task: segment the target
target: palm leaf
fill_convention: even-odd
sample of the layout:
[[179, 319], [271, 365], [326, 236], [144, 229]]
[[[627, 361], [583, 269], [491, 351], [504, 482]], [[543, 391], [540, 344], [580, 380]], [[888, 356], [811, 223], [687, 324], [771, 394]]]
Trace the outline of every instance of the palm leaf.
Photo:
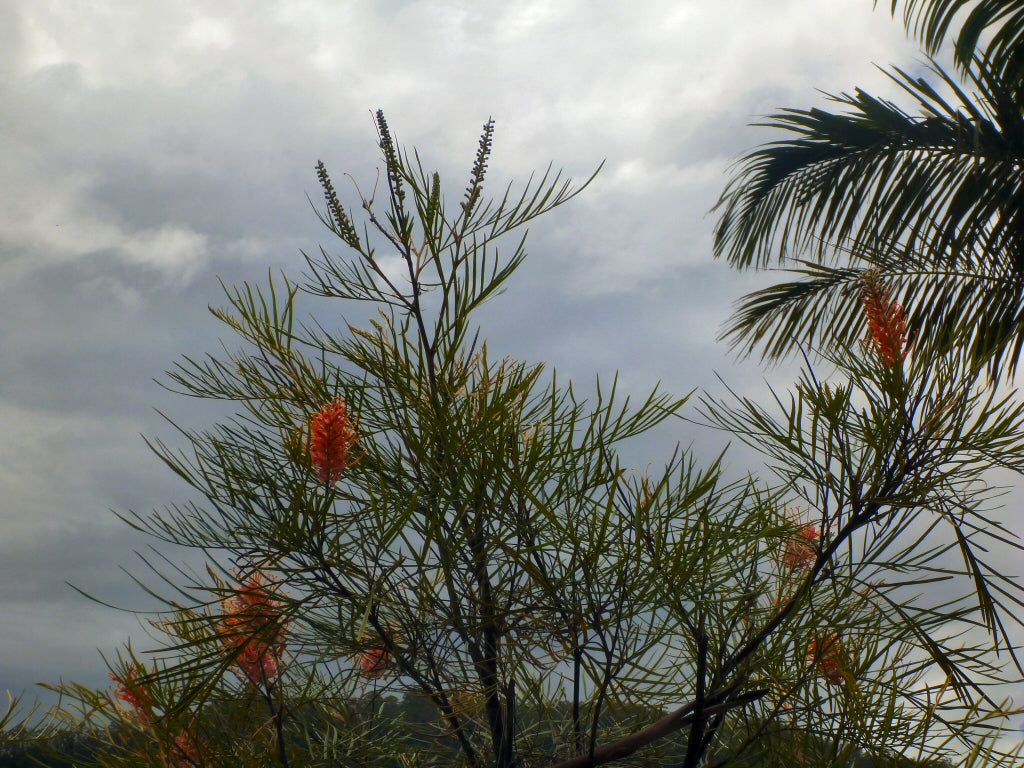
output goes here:
[[[1007, 82], [1019, 81], [1024, 57], [1024, 3], [1020, 0], [906, 0], [902, 4], [902, 13], [905, 26], [925, 47], [930, 54], [937, 53], [958, 18], [963, 19], [955, 36], [955, 60], [963, 71], [970, 69], [976, 55], [987, 60], [991, 69]], [[897, 0], [891, 0], [890, 10], [894, 17], [901, 3]]]
[[860, 91], [832, 98], [846, 110], [784, 110], [762, 124], [788, 132], [788, 137], [762, 146], [741, 159], [736, 174], [715, 207], [722, 214], [715, 231], [715, 253], [739, 268], [764, 268], [774, 261], [785, 264], [797, 256], [796, 279], [746, 296], [722, 335], [747, 354], [762, 345], [765, 358], [779, 357], [798, 344], [825, 344], [826, 336], [848, 344], [861, 327], [855, 321], [858, 292], [850, 288], [862, 266], [877, 269], [899, 284], [920, 340], [952, 349], [958, 332], [966, 333], [964, 351], [973, 362], [1000, 366], [1005, 356], [997, 351], [1010, 344], [1010, 371], [1024, 339], [1024, 319], [1020, 311], [1024, 266], [1024, 102], [983, 68], [969, 77], [979, 95], [971, 99], [953, 78], [932, 64], [949, 99], [927, 82], [896, 69], [891, 77], [918, 102], [916, 114]]
[[985, 367], [996, 380], [1013, 374], [1024, 342], [1024, 277], [1012, 264], [977, 253], [944, 256], [942, 269], [930, 258], [919, 254], [895, 255], [889, 250], [864, 249], [848, 256], [850, 264], [839, 266], [802, 261], [784, 272], [793, 278], [743, 296], [721, 335], [745, 356], [759, 348], [764, 359], [779, 359], [800, 348], [823, 349], [854, 346], [866, 333], [866, 322], [861, 307], [861, 276], [866, 269], [876, 270], [906, 310], [913, 348], [929, 345], [942, 354], [959, 354], [967, 366]]
[[980, 75], [971, 77], [982, 95], [975, 103], [948, 74], [933, 65], [943, 84], [957, 96], [959, 104], [949, 104], [932, 86], [897, 69], [891, 77], [919, 102], [916, 116], [861, 91], [832, 97], [845, 111], [786, 109], [760, 124], [788, 132], [789, 136], [756, 149], [740, 160], [737, 172], [714, 208], [722, 213], [715, 231], [715, 253], [738, 267], [762, 267], [795, 251], [821, 256], [835, 246], [857, 248], [881, 243], [908, 252], [916, 250], [939, 252], [982, 246], [1018, 247], [1024, 231], [1024, 106], [996, 80]]

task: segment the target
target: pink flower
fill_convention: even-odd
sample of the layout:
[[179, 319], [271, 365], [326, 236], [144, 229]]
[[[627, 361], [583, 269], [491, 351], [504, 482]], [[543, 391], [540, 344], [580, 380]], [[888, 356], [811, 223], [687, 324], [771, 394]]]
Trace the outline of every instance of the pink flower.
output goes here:
[[391, 659], [390, 654], [382, 642], [370, 647], [357, 656], [361, 676], [368, 679], [377, 679], [383, 676], [391, 667]]
[[167, 764], [168, 768], [197, 768], [204, 765], [206, 760], [205, 749], [206, 745], [195, 733], [192, 727], [186, 727], [181, 730], [175, 738], [168, 755]]
[[822, 679], [829, 685], [840, 685], [844, 683], [848, 674], [845, 668], [845, 655], [838, 636], [833, 632], [829, 631], [821, 634], [807, 645], [806, 656], [808, 661]]
[[340, 479], [345, 469], [353, 463], [349, 458], [350, 451], [358, 439], [357, 430], [357, 419], [349, 413], [344, 399], [339, 397], [323, 406], [310, 418], [310, 444], [309, 448], [311, 459], [321, 481], [331, 486]]
[[814, 562], [817, 556], [817, 549], [820, 536], [818, 528], [812, 525], [806, 525], [796, 532], [793, 538], [788, 541], [782, 557], [782, 564], [788, 571], [802, 570], [810, 567]]
[[903, 308], [899, 303], [891, 300], [888, 291], [875, 272], [864, 272], [862, 280], [862, 300], [869, 327], [869, 333], [865, 343], [872, 348], [885, 364], [892, 367], [902, 362], [906, 357], [909, 351], [906, 320]]
[[280, 672], [280, 663], [285, 645], [285, 633], [279, 601], [273, 599], [272, 594], [263, 583], [262, 573], [256, 572], [231, 596], [222, 601], [222, 614], [216, 628], [223, 642], [235, 656], [234, 661], [247, 679], [254, 683], [269, 682], [277, 678]]

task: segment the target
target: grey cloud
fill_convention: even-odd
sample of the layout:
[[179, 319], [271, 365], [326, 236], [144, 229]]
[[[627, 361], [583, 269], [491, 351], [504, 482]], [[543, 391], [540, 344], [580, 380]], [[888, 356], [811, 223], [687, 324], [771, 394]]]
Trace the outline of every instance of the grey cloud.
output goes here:
[[[579, 199], [531, 227], [528, 263], [479, 318], [495, 352], [547, 363], [586, 387], [620, 369], [623, 389], [641, 393], [659, 380], [680, 395], [699, 385], [720, 392], [715, 370], [742, 392], [763, 392], [762, 374], [785, 386], [792, 371], [737, 363], [714, 338], [734, 299], [766, 278], [733, 273], [710, 258], [712, 207], [731, 159], [768, 136], [746, 124], [779, 107], [821, 104], [816, 88], [840, 92], [859, 85], [887, 95], [890, 86], [871, 62], [913, 64], [915, 50], [898, 27], [864, 0], [756, 2], [491, 2], [416, 2], [267, 4], [257, 13], [248, 2], [96, 4], [82, 0], [16, 0], [0, 4], [0, 150], [4, 158], [0, 201], [0, 582], [0, 688], [58, 675], [102, 685], [105, 674], [94, 648], [114, 649], [139, 628], [129, 618], [80, 601], [63, 583], [69, 579], [115, 602], [137, 598], [119, 569], [143, 545], [115, 521], [108, 508], [146, 510], [183, 499], [186, 490], [146, 452], [139, 434], [167, 436], [172, 431], [152, 410], [155, 405], [187, 425], [203, 426], [224, 411], [173, 396], [151, 383], [181, 355], [217, 352], [225, 331], [205, 310], [224, 303], [216, 279], [263, 281], [269, 268], [302, 273], [300, 249], [339, 248], [316, 221], [304, 196], [320, 194], [311, 167], [322, 157], [345, 198], [352, 200], [347, 171], [370, 193], [378, 165], [370, 110], [383, 106], [400, 141], [420, 149], [427, 167], [439, 167], [454, 205], [461, 194], [483, 120], [498, 119], [489, 192], [552, 161], [582, 180], [606, 157], [606, 170]], [[667, 455], [677, 440], [711, 456], [723, 440], [679, 422], [634, 449], [638, 464]], [[340, 311], [358, 322], [362, 307]]]

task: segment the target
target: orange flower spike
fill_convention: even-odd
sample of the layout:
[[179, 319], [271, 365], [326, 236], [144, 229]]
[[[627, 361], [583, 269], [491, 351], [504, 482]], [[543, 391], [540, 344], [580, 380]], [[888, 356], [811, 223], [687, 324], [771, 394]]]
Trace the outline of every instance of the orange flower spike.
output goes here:
[[280, 673], [280, 660], [285, 644], [285, 630], [281, 623], [281, 613], [278, 601], [273, 599], [269, 590], [264, 586], [262, 574], [256, 572], [231, 596], [222, 601], [222, 614], [218, 627], [223, 643], [236, 655], [235, 663], [252, 683], [273, 681]]
[[844, 652], [838, 636], [832, 632], [827, 632], [820, 635], [807, 645], [806, 657], [811, 666], [815, 668], [819, 676], [829, 685], [842, 685], [846, 680], [848, 674], [844, 666]]
[[126, 670], [122, 678], [110, 672], [110, 677], [116, 684], [115, 694], [116, 698], [126, 703], [131, 709], [131, 718], [141, 725], [148, 726], [152, 725], [152, 718], [153, 700], [151, 694], [139, 680], [141, 674], [137, 665], [132, 662]]
[[249, 624], [257, 623], [263, 626], [275, 621], [280, 617], [279, 604], [272, 596], [270, 592], [264, 584], [264, 576], [260, 573], [255, 571], [240, 587], [232, 597], [227, 600], [229, 611], [233, 615], [241, 617]]
[[350, 451], [358, 439], [356, 417], [350, 414], [343, 398], [339, 397], [323, 406], [310, 418], [310, 440], [309, 449], [311, 460], [321, 481], [328, 485], [333, 485], [340, 479], [345, 469], [353, 463], [349, 457]]
[[864, 343], [872, 347], [886, 365], [892, 367], [897, 365], [905, 359], [909, 351], [906, 317], [902, 306], [891, 299], [888, 291], [875, 272], [865, 272], [862, 279], [862, 301], [870, 332]]

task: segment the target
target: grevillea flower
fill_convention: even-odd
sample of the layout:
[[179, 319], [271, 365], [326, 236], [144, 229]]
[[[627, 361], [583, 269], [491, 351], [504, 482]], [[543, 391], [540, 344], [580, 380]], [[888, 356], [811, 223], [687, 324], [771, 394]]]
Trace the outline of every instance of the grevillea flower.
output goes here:
[[150, 693], [139, 679], [142, 674], [136, 664], [131, 663], [121, 677], [110, 672], [111, 679], [116, 683], [115, 694], [116, 698], [124, 702], [130, 707], [130, 718], [140, 725], [149, 727], [152, 723], [153, 699]]
[[367, 679], [378, 679], [388, 672], [391, 667], [391, 655], [382, 642], [362, 651], [357, 657], [361, 676]]
[[820, 533], [817, 527], [812, 525], [806, 525], [799, 529], [793, 537], [788, 540], [782, 558], [782, 564], [789, 571], [803, 570], [810, 567], [814, 562], [817, 556], [817, 548], [820, 537]]
[[339, 397], [321, 407], [310, 419], [310, 440], [309, 449], [311, 460], [321, 481], [331, 486], [338, 481], [345, 469], [353, 463], [348, 456], [358, 438], [357, 429], [357, 418], [349, 413], [344, 399]]
[[864, 344], [871, 347], [886, 365], [892, 367], [897, 365], [905, 359], [909, 351], [905, 313], [902, 306], [891, 299], [888, 291], [875, 271], [867, 271], [862, 278], [862, 300], [865, 314], [868, 320], [869, 332]]
[[205, 743], [199, 738], [191, 727], [186, 727], [181, 730], [176, 737], [169, 751], [167, 762], [168, 768], [196, 768], [206, 764]]
[[267, 683], [277, 678], [285, 645], [285, 631], [279, 601], [273, 599], [271, 591], [264, 585], [264, 579], [261, 573], [255, 571], [231, 596], [223, 600], [221, 616], [216, 626], [222, 640], [234, 656], [234, 660], [242, 674], [253, 683]]
[[815, 669], [820, 677], [829, 685], [840, 685], [844, 683], [848, 674], [845, 668], [845, 661], [844, 652], [839, 637], [833, 632], [824, 632], [809, 643], [806, 652], [806, 657], [811, 666]]

